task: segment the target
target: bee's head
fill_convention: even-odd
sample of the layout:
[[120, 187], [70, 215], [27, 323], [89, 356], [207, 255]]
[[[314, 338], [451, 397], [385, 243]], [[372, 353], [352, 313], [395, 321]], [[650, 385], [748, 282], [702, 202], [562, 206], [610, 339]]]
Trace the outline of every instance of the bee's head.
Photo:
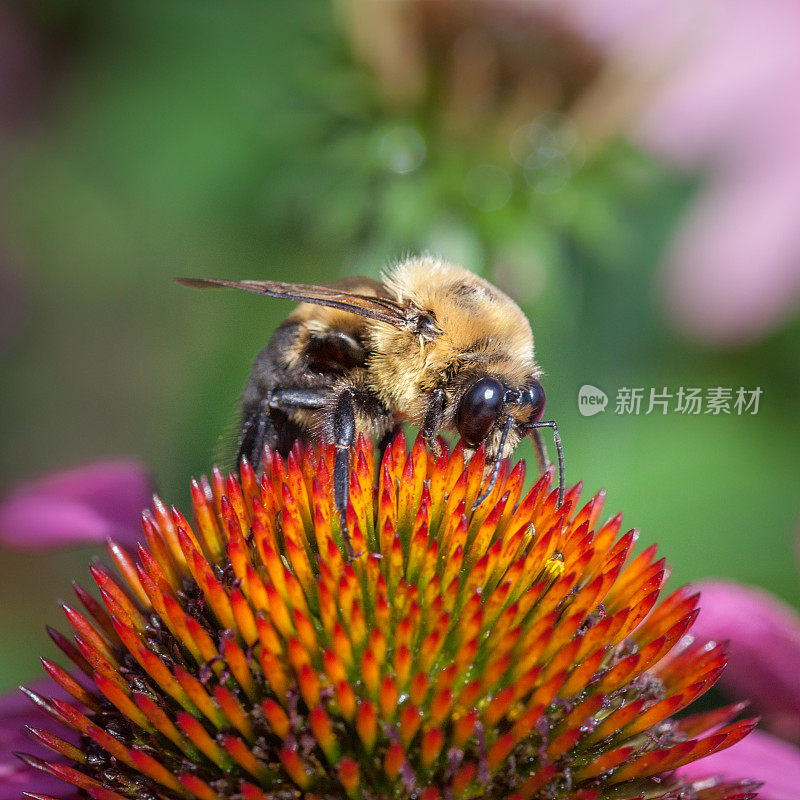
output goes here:
[[545, 408], [545, 391], [537, 379], [531, 377], [522, 388], [509, 388], [496, 378], [487, 376], [478, 379], [467, 388], [459, 400], [455, 414], [455, 425], [461, 437], [468, 446], [475, 447], [487, 438], [492, 430], [496, 428], [501, 419], [510, 416], [519, 424], [528, 424], [541, 421]]

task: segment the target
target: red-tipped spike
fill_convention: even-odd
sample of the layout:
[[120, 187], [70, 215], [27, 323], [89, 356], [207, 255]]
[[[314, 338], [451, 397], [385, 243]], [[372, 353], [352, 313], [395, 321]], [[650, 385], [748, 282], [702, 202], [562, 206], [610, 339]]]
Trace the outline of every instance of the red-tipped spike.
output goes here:
[[754, 721], [733, 722], [740, 705], [676, 721], [672, 717], [711, 686], [725, 667], [725, 646], [691, 643], [687, 636], [697, 613], [697, 596], [681, 590], [656, 603], [668, 572], [651, 547], [627, 564], [637, 534], [620, 535], [620, 516], [597, 528], [603, 493], [580, 507], [580, 484], [570, 489], [559, 508], [552, 467], [523, 498], [524, 466], [502, 462], [491, 496], [476, 510], [471, 505], [487, 481], [484, 443], [470, 459], [460, 442], [453, 451], [428, 452], [420, 436], [407, 454], [403, 436], [387, 447], [375, 488], [371, 447], [361, 434], [350, 456], [347, 527], [358, 557], [347, 559], [333, 493], [334, 446], [296, 443], [285, 458], [265, 449], [260, 480], [245, 459], [238, 478], [217, 471], [191, 485], [197, 536], [184, 516], [157, 499], [141, 521], [147, 542], [135, 559], [115, 544], [110, 549], [123, 579], [93, 566], [103, 605], [79, 585], [75, 590], [87, 613], [65, 607], [77, 645], [52, 631], [54, 642], [94, 684], [92, 688], [49, 660], [46, 670], [82, 707], [27, 694], [60, 725], [73, 728], [93, 750], [36, 727], [30, 735], [77, 767], [29, 758], [28, 764], [75, 784], [96, 800], [121, 800], [140, 792], [206, 800], [259, 800], [301, 794], [309, 799], [414, 793], [422, 800], [466, 800], [479, 796], [529, 800], [564, 794], [564, 800], [590, 800], [650, 790], [692, 794], [693, 800], [740, 800], [753, 786], [718, 783], [697, 790], [674, 770], [740, 740]]

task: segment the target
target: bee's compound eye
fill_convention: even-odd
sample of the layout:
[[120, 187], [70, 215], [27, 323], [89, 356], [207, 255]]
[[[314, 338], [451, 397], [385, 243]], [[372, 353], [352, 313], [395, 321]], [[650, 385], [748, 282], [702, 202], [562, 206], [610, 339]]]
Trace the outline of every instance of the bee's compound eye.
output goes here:
[[467, 390], [459, 402], [456, 412], [456, 426], [463, 440], [470, 446], [476, 446], [485, 439], [500, 413], [503, 405], [505, 390], [500, 382], [492, 378], [482, 378]]
[[541, 384], [536, 379], [531, 379], [526, 385], [524, 391], [524, 402], [532, 408], [530, 422], [538, 422], [543, 418], [546, 403], [546, 399], [544, 390]]

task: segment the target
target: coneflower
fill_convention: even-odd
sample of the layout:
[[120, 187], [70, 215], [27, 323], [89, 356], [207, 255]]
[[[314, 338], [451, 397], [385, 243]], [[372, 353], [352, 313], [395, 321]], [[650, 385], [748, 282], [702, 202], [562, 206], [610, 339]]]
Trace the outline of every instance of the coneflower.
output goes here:
[[504, 463], [491, 496], [473, 512], [486, 466], [482, 449], [467, 463], [461, 445], [436, 456], [419, 439], [408, 454], [402, 434], [388, 448], [376, 474], [371, 445], [360, 439], [353, 456], [347, 524], [355, 558], [349, 559], [331, 491], [333, 449], [296, 446], [286, 461], [267, 451], [261, 478], [243, 461], [239, 479], [219, 473], [192, 483], [193, 523], [157, 499], [143, 518], [144, 542], [135, 556], [113, 542], [109, 550], [122, 579], [98, 565], [91, 568], [102, 602], [78, 586], [83, 611], [64, 605], [75, 643], [53, 631], [55, 642], [72, 663], [69, 671], [45, 659], [46, 672], [75, 700], [68, 702], [27, 691], [35, 702], [72, 733], [31, 729], [32, 736], [58, 755], [53, 760], [22, 754], [26, 763], [77, 787], [95, 800], [150, 799], [251, 800], [375, 798], [545, 800], [653, 799], [736, 800], [753, 797], [755, 784], [684, 780], [675, 769], [736, 743], [754, 727], [755, 720], [734, 721], [742, 706], [673, 718], [715, 683], [726, 663], [723, 645], [692, 640], [689, 632], [697, 613], [698, 595], [681, 588], [656, 604], [667, 573], [653, 546], [632, 557], [636, 532], [621, 534], [621, 515], [600, 524], [603, 493], [580, 505], [580, 484], [570, 489], [559, 509], [549, 472], [524, 494], [525, 465]]

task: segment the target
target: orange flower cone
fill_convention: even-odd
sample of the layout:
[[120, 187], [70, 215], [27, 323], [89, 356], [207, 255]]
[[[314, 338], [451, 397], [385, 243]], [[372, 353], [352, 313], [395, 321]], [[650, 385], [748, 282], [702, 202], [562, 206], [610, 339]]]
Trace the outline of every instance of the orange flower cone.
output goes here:
[[409, 454], [401, 434], [388, 449], [376, 475], [372, 447], [362, 439], [353, 453], [347, 522], [355, 559], [349, 560], [332, 497], [333, 448], [296, 446], [286, 461], [268, 451], [260, 480], [245, 461], [239, 480], [219, 474], [192, 484], [194, 523], [158, 500], [143, 516], [145, 542], [135, 557], [113, 542], [109, 551], [122, 578], [97, 565], [92, 570], [101, 600], [77, 588], [84, 610], [63, 606], [75, 640], [53, 633], [73, 672], [45, 660], [48, 674], [75, 699], [70, 703], [28, 692], [36, 704], [80, 737], [78, 746], [66, 741], [64, 730], [30, 732], [57, 757], [21, 756], [27, 763], [101, 800], [184, 798], [254, 800], [372, 798], [546, 800], [652, 799], [737, 800], [753, 797], [754, 784], [679, 779], [674, 770], [737, 743], [754, 727], [755, 720], [734, 721], [742, 706], [673, 718], [715, 683], [725, 665], [724, 646], [691, 641], [699, 597], [681, 588], [658, 603], [667, 571], [651, 546], [632, 558], [635, 532], [620, 535], [621, 515], [601, 523], [602, 493], [580, 506], [580, 485], [570, 489], [559, 509], [549, 472], [525, 493], [525, 465], [504, 463], [492, 495], [473, 512], [485, 473], [482, 449], [466, 464], [461, 446], [435, 457], [418, 438]]

